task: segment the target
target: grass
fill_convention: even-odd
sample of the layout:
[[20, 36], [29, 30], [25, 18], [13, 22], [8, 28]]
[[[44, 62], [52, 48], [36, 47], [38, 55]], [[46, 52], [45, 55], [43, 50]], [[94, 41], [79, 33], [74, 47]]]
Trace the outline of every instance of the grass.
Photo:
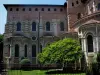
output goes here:
[[[8, 75], [48, 75], [45, 73], [49, 71], [45, 70], [35, 70], [29, 71], [17, 70], [10, 70], [9, 72], [8, 70]], [[48, 74], [51, 75], [85, 75], [85, 73], [79, 73], [77, 74]]]
[[35, 70], [29, 71], [17, 70], [12, 70], [8, 72], [8, 75], [37, 75], [42, 74], [40, 75], [45, 75], [45, 71]]

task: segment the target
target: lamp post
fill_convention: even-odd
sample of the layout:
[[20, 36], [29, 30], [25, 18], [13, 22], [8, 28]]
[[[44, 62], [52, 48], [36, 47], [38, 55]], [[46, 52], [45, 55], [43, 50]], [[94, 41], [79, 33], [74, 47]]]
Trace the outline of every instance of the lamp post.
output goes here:
[[38, 29], [38, 54], [40, 51], [40, 11], [39, 13], [39, 18]]
[[[37, 34], [37, 38], [38, 50], [36, 54], [38, 54], [40, 51], [40, 13], [39, 11], [38, 21], [39, 19], [38, 25], [37, 29], [38, 27], [37, 31], [38, 29]], [[38, 62], [38, 60], [36, 59], [37, 64]]]

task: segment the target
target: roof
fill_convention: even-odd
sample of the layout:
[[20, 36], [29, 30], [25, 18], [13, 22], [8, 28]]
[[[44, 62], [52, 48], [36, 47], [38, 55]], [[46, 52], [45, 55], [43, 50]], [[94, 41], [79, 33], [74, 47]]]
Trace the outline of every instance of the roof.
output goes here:
[[59, 7], [63, 7], [65, 5], [58, 5], [54, 4], [56, 5], [48, 4], [4, 4], [4, 7], [7, 9], [8, 6], [48, 6]]
[[84, 23], [82, 24], [84, 25], [94, 23], [100, 23], [100, 21], [92, 19]]
[[92, 19], [88, 21], [82, 24], [81, 24], [78, 26], [79, 28], [87, 25], [87, 26], [92, 24], [95, 25], [97, 24], [100, 25], [100, 21]]

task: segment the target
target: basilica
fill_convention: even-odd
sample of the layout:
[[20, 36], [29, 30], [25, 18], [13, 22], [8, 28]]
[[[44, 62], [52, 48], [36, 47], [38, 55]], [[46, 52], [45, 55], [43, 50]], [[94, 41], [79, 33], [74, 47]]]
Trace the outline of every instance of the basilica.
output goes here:
[[100, 51], [100, 28], [99, 29], [100, 25], [100, 1], [98, 0], [66, 0], [66, 1], [63, 5], [37, 4], [4, 4], [4, 6], [7, 12], [7, 21], [5, 25], [4, 40], [4, 45], [3, 56], [4, 60], [5, 60], [9, 59], [11, 64], [15, 63], [19, 63], [22, 58], [26, 58], [30, 59], [31, 63], [34, 64], [38, 64], [37, 57], [36, 57], [38, 53], [42, 52], [42, 48], [51, 43], [54, 41], [65, 38], [74, 38], [79, 40], [81, 44], [82, 50], [84, 53], [86, 58], [86, 62], [89, 63], [93, 60], [94, 55]]

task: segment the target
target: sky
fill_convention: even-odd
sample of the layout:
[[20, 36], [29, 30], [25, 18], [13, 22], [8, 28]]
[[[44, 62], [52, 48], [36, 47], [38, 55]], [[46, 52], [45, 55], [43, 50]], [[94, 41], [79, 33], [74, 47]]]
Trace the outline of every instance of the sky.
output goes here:
[[3, 5], [4, 4], [58, 4], [56, 5], [60, 4], [61, 5], [62, 3], [63, 5], [66, 0], [0, 0], [0, 34], [3, 34], [5, 29], [6, 20], [7, 16], [7, 12]]

